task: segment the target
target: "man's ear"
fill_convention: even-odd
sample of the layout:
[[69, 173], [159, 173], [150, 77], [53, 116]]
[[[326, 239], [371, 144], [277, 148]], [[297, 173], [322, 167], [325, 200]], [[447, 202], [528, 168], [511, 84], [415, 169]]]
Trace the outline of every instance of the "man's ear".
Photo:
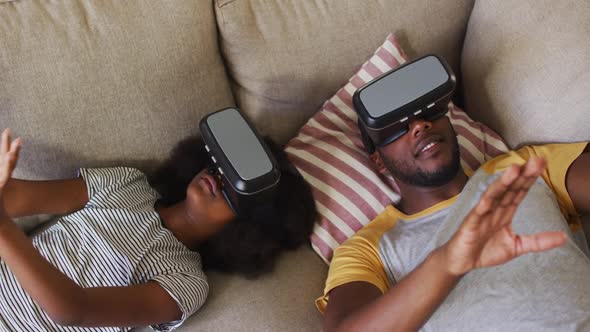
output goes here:
[[388, 174], [389, 172], [385, 166], [380, 154], [378, 151], [376, 151], [369, 155], [369, 156], [377, 168], [380, 174]]
[[[451, 120], [448, 112], [444, 117], [446, 120], [449, 126], [454, 131], [454, 128], [451, 122]], [[456, 131], [455, 134], [457, 137]]]

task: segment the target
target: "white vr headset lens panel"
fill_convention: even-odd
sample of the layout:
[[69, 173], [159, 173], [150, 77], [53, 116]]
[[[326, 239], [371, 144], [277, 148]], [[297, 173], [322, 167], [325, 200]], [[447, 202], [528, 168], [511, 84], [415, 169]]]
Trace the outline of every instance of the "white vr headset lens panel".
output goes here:
[[[200, 131], [215, 168], [219, 171], [225, 184], [224, 193], [232, 207], [237, 213], [243, 206], [255, 204], [257, 199], [265, 199], [279, 181], [280, 175], [276, 161], [264, 143], [259, 137], [255, 130], [235, 108], [228, 108], [208, 115], [200, 121]], [[248, 204], [241, 204], [248, 200]]]
[[417, 61], [407, 66], [402, 67], [397, 70], [378, 79], [367, 88], [360, 91], [360, 99], [370, 116], [374, 118], [379, 118], [387, 114], [421, 98], [431, 92], [439, 88], [449, 81], [449, 74], [438, 59], [433, 56], [428, 56]]
[[386, 145], [404, 134], [411, 119], [418, 117], [432, 119], [446, 113], [448, 103], [455, 87], [455, 77], [447, 64], [437, 56], [429, 55], [409, 63], [385, 74], [370, 82], [356, 91], [353, 97], [353, 102], [361, 124], [374, 144], [381, 146]]
[[215, 113], [209, 116], [206, 121], [212, 135], [220, 149], [227, 158], [232, 167], [236, 171], [240, 178], [246, 181], [254, 179], [270, 172], [273, 166], [267, 153], [250, 127], [245, 121], [243, 117], [234, 109], [226, 109], [228, 110]]

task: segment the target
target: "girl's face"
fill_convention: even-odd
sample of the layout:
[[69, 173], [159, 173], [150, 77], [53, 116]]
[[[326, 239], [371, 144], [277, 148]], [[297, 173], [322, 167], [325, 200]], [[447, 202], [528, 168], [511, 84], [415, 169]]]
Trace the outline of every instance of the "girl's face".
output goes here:
[[236, 216], [222, 193], [222, 182], [218, 175], [210, 175], [206, 168], [196, 175], [188, 186], [186, 196], [187, 211], [191, 215], [191, 219], [202, 225], [221, 226], [233, 220]]

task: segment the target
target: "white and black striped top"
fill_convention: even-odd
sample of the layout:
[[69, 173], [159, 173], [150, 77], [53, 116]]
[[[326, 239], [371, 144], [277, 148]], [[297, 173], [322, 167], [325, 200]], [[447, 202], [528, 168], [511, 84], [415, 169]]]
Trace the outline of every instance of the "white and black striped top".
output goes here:
[[[203, 304], [208, 293], [208, 283], [202, 270], [200, 256], [188, 249], [163, 226], [154, 206], [159, 194], [150, 187], [144, 174], [134, 168], [81, 169], [80, 174], [87, 183], [89, 201], [83, 209], [60, 219], [56, 224], [33, 238], [33, 244], [45, 258], [82, 287], [121, 286], [142, 284], [152, 280], [158, 282], [177, 302], [184, 315], [180, 320], [152, 327], [157, 330], [169, 330], [179, 326]], [[23, 290], [5, 264], [0, 261], [0, 331], [128, 331], [128, 327], [92, 328], [63, 327], [55, 324]]]

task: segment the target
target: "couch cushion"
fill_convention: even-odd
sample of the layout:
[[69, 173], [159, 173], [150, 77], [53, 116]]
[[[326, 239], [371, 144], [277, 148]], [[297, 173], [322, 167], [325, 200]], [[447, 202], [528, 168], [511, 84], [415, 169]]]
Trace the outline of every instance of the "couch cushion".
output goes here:
[[[234, 90], [238, 105], [266, 132], [283, 142], [294, 135], [296, 131], [321, 105], [329, 96], [336, 92], [366, 59], [367, 55], [377, 48], [388, 33], [394, 32], [411, 57], [431, 52], [441, 54], [457, 71], [464, 32], [473, 1], [432, 1], [424, 0], [410, 1], [308, 0], [304, 1], [294, 0], [275, 1], [259, 0], [216, 0], [216, 10], [221, 39], [222, 50], [235, 86]], [[411, 40], [413, 48], [407, 48], [405, 40]]]
[[[315, 308], [314, 301], [317, 296], [322, 293], [324, 281], [327, 275], [327, 267], [308, 246], [304, 246], [297, 250], [284, 254], [274, 272], [253, 280], [249, 280], [233, 275], [214, 273], [209, 273], [210, 293], [205, 305], [182, 326], [177, 331], [314, 331], [320, 331], [322, 317]], [[151, 331], [147, 328], [133, 330], [137, 332]]]
[[465, 42], [462, 63], [467, 111], [472, 115], [498, 131], [512, 148], [525, 143], [550, 142], [562, 142], [590, 140], [590, 131], [587, 126], [590, 122], [590, 63], [587, 58], [590, 53], [590, 2], [586, 0], [553, 1], [549, 0], [530, 0], [518, 1], [489, 0], [477, 1], [470, 20]]
[[23, 137], [24, 143], [16, 176], [46, 178], [73, 176], [77, 167], [122, 164], [144, 168], [166, 157], [173, 144], [190, 133], [196, 132], [198, 121], [203, 114], [234, 104], [218, 48], [212, 1], [179, 0], [175, 1], [137, 0], [52, 1], [23, 0], [0, 2], [0, 125], [13, 128], [14, 134]]

